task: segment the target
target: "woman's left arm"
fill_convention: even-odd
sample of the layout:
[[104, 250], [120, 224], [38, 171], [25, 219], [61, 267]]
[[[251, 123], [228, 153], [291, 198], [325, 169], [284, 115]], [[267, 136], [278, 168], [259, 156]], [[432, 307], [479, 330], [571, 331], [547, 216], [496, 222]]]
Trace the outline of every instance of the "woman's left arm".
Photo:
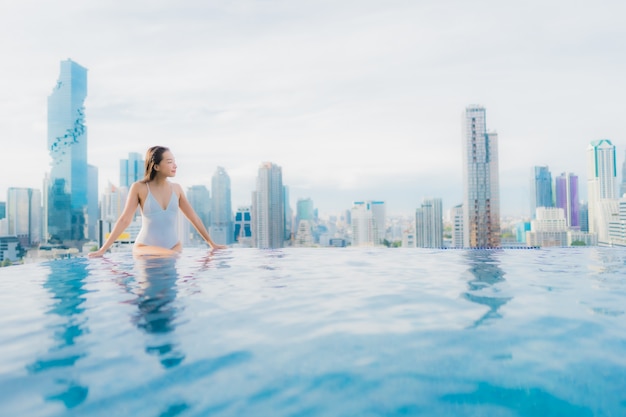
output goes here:
[[179, 201], [179, 207], [181, 211], [207, 243], [214, 249], [219, 249], [226, 248], [226, 246], [217, 244], [212, 240], [205, 226], [187, 199], [184, 192], [182, 188], [179, 184], [173, 184], [175, 188], [178, 195]]

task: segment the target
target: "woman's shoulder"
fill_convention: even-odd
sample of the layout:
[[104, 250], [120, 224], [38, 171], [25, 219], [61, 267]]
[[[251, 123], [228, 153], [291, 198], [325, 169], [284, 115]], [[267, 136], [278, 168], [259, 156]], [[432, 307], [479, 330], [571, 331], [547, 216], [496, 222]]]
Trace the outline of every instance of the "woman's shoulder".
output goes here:
[[183, 195], [183, 189], [181, 185], [177, 183], [170, 182], [170, 183], [172, 187], [176, 192], [179, 196], [179, 198], [182, 193]]
[[130, 189], [128, 190], [147, 189], [147, 182], [142, 180], [140, 180], [131, 184]]
[[130, 186], [129, 191], [129, 195], [133, 195], [134, 194], [142, 196], [147, 195], [148, 191], [148, 186], [146, 182], [141, 180], [136, 182], [135, 182]]

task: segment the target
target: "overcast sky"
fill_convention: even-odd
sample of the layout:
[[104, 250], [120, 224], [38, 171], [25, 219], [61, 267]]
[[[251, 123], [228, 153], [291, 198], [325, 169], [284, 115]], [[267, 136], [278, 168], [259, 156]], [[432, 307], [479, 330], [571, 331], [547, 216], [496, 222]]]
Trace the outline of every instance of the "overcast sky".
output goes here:
[[590, 141], [608, 138], [616, 145], [619, 182], [626, 144], [626, 1], [552, 1], [288, 0], [111, 0], [89, 1], [0, 0], [0, 125], [4, 157], [0, 169], [0, 200], [5, 200], [8, 187], [40, 187], [51, 162], [47, 149], [47, 99], [59, 75], [59, 61], [70, 58], [88, 69], [88, 96], [86, 103], [89, 162], [99, 168], [101, 191], [108, 182], [119, 184], [119, 160], [156, 144], [171, 147], [179, 167], [176, 180], [185, 187], [202, 183], [210, 188], [210, 179], [217, 166], [223, 166], [231, 177], [233, 206], [248, 205], [260, 162], [271, 161], [281, 166], [294, 208], [296, 199], [310, 196], [322, 214], [350, 208], [354, 200], [373, 199], [386, 201], [388, 214], [412, 213], [426, 197], [441, 197], [446, 209], [462, 202], [461, 121], [466, 105], [481, 104], [487, 109], [487, 127], [498, 132], [502, 215], [527, 215], [530, 173], [534, 165], [548, 165], [554, 176], [566, 171], [579, 174], [582, 196], [586, 196], [586, 148]]

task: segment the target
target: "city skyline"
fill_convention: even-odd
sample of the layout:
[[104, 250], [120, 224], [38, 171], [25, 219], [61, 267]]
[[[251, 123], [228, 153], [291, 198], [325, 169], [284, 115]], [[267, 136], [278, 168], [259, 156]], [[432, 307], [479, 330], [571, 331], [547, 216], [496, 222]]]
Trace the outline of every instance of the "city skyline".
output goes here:
[[[281, 165], [292, 202], [310, 196], [322, 214], [349, 209], [353, 201], [367, 199], [385, 200], [389, 214], [414, 212], [424, 197], [441, 197], [445, 211], [462, 202], [461, 134], [458, 121], [465, 107], [475, 102], [489, 109], [489, 125], [499, 129], [501, 215], [527, 215], [529, 190], [528, 173], [532, 166], [549, 166], [552, 173], [570, 172], [578, 175], [582, 199], [586, 199], [586, 161], [584, 151], [590, 141], [610, 139], [617, 148], [618, 166], [623, 163], [626, 128], [621, 121], [626, 60], [622, 53], [625, 30], [618, 19], [626, 9], [619, 1], [604, 3], [602, 8], [532, 2], [512, 7], [489, 1], [449, 5], [398, 1], [384, 5], [373, 2], [331, 4], [318, 1], [302, 1], [294, 9], [281, 2], [217, 4], [198, 2], [123, 5], [115, 1], [93, 5], [61, 1], [52, 5], [41, 3], [41, 18], [33, 16], [28, 3], [13, 3], [2, 12], [0, 33], [12, 41], [1, 44], [0, 51], [10, 64], [3, 69], [0, 128], [11, 142], [11, 159], [0, 172], [0, 197], [4, 199], [9, 186], [41, 189], [44, 175], [51, 167], [46, 150], [46, 99], [57, 76], [58, 62], [69, 57], [89, 69], [90, 92], [86, 102], [85, 124], [89, 129], [88, 161], [99, 169], [99, 194], [119, 177], [119, 159], [157, 144], [171, 147], [180, 165], [176, 180], [184, 187], [210, 184], [213, 171], [222, 165], [231, 177], [233, 207], [248, 204], [258, 164], [267, 159]], [[72, 27], [59, 26], [55, 17], [72, 20]], [[44, 33], [47, 40], [45, 47], [38, 41]]]

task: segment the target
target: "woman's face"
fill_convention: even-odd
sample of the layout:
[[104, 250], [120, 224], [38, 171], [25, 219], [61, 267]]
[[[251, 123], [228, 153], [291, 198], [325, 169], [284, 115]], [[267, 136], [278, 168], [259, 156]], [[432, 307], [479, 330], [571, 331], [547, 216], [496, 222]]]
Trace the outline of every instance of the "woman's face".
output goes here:
[[168, 150], [163, 153], [161, 162], [156, 166], [158, 172], [167, 177], [174, 177], [176, 173], [176, 169], [177, 167], [174, 156], [173, 156], [172, 152]]

